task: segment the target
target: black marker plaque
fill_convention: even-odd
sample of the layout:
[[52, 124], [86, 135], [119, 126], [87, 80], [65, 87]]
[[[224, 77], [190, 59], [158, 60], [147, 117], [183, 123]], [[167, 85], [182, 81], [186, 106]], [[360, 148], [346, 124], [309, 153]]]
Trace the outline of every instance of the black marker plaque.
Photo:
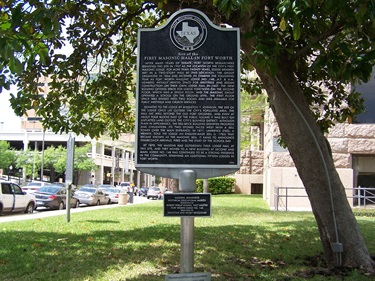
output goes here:
[[185, 193], [165, 193], [164, 196], [164, 216], [171, 217], [211, 217], [211, 194], [207, 193], [195, 193], [191, 194]]
[[172, 16], [164, 27], [153, 29], [140, 29], [138, 37], [137, 131], [136, 160], [136, 167], [190, 166], [211, 166], [239, 167], [239, 123], [238, 119], [239, 105], [239, 29], [231, 28], [221, 28], [213, 25], [204, 14], [198, 11], [189, 9], [180, 11]]

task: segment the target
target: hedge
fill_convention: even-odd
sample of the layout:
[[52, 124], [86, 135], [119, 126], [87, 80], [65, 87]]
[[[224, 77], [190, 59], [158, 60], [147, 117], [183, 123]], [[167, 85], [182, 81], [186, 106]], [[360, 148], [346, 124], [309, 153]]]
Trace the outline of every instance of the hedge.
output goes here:
[[[212, 178], [208, 179], [208, 182], [209, 192], [214, 195], [217, 194], [230, 194], [235, 187], [235, 178], [225, 177], [218, 177], [216, 178]], [[201, 179], [196, 180], [197, 188], [196, 192], [198, 193], [202, 193], [203, 191], [203, 180]]]

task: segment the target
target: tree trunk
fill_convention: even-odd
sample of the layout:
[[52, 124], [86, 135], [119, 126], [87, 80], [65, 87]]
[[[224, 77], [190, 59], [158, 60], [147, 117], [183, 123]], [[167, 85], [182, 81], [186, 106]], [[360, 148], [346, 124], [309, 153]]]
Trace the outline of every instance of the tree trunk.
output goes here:
[[[270, 105], [279, 126], [282, 138], [286, 141], [291, 156], [307, 192], [318, 227], [328, 266], [334, 266], [341, 265], [362, 268], [374, 273], [375, 264], [370, 256], [346, 196], [345, 190], [334, 165], [328, 142], [316, 124], [303, 93], [296, 80], [293, 72], [287, 66], [292, 64], [286, 60], [279, 62], [279, 70], [276, 76], [258, 71], [269, 97]], [[339, 253], [342, 245], [343, 252]]]
[[[375, 264], [370, 256], [346, 196], [345, 191], [334, 165], [327, 140], [318, 127], [312, 115], [304, 95], [295, 78], [292, 68], [294, 63], [285, 59], [278, 62], [278, 71], [276, 76], [271, 75], [256, 63], [255, 57], [250, 56], [257, 45], [255, 37], [249, 37], [256, 22], [259, 26], [268, 27], [261, 23], [266, 10], [265, 2], [254, 3], [246, 16], [233, 14], [229, 23], [240, 28], [241, 38], [241, 48], [257, 71], [269, 96], [270, 105], [278, 123], [282, 137], [287, 143], [288, 149], [307, 192], [318, 227], [328, 266], [341, 265], [362, 268], [370, 272], [375, 272]], [[215, 9], [211, 2], [203, 2], [185, 1], [192, 4], [188, 7], [194, 7], [199, 9], [215, 21], [216, 16]], [[179, 1], [169, 1], [162, 9], [172, 12], [184, 7]], [[341, 244], [343, 249], [342, 254], [336, 254], [334, 250], [340, 250]]]

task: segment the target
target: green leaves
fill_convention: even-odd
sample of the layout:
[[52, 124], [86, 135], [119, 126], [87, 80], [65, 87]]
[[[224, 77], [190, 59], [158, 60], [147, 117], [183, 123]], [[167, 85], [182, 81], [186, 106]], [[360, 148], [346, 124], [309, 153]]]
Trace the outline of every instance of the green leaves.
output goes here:
[[17, 59], [19, 58], [12, 56], [9, 60], [9, 68], [12, 73], [17, 74], [21, 74], [23, 70], [23, 64]]
[[9, 166], [9, 165], [13, 164], [14, 166], [15, 162], [15, 158], [16, 156], [15, 151], [10, 149], [10, 145], [8, 142], [0, 140], [0, 169], [3, 169], [5, 172]]
[[[147, 4], [140, 0], [133, 1], [93, 0], [88, 4], [78, 4], [73, 1], [62, 2], [34, 0], [27, 3], [16, 1], [7, 2], [2, 6], [0, 16], [0, 89], [9, 88], [10, 84], [18, 83], [18, 92], [11, 98], [12, 107], [19, 116], [31, 109], [38, 93], [38, 84], [46, 77], [50, 91], [47, 97], [38, 100], [37, 114], [43, 117], [46, 126], [57, 132], [70, 132], [96, 137], [105, 133], [114, 138], [125, 132], [131, 132], [134, 127], [134, 107], [137, 31], [141, 27], [157, 26], [164, 15], [176, 9], [173, 1], [155, 0]], [[298, 0], [268, 1], [266, 7], [264, 1], [232, 0], [215, 0], [212, 6], [208, 1], [195, 8], [214, 14], [219, 19], [235, 26], [241, 25], [241, 43], [246, 51], [242, 65], [246, 69], [253, 69], [274, 75], [286, 68], [293, 72], [311, 106], [324, 103], [325, 97], [316, 85], [322, 81], [333, 81], [328, 83], [322, 82], [333, 93], [342, 92], [339, 85], [359, 80], [366, 81], [370, 76], [375, 59], [373, 42], [375, 37], [374, 0], [354, 0], [349, 3], [345, 0]], [[340, 111], [329, 110], [329, 114], [338, 119]], [[336, 95], [348, 102], [349, 95]], [[323, 117], [316, 113], [317, 119], [330, 119], [329, 115]], [[351, 100], [353, 106], [360, 107], [359, 102]], [[258, 90], [260, 86], [254, 84], [253, 90]], [[64, 43], [70, 48], [63, 48]], [[251, 86], [244, 84], [244, 89]], [[66, 105], [63, 111], [61, 105]]]

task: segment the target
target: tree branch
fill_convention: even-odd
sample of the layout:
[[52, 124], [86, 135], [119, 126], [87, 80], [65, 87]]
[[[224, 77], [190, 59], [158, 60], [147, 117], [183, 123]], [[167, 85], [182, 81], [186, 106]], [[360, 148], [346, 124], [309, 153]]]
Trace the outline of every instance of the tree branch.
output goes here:
[[322, 33], [316, 37], [310, 42], [312, 43], [305, 46], [298, 51], [296, 53], [291, 60], [295, 62], [299, 58], [302, 56], [303, 56], [310, 52], [311, 48], [311, 44], [315, 44], [332, 36], [342, 31], [343, 25], [344, 24], [338, 23], [334, 23], [331, 27], [331, 28]]

